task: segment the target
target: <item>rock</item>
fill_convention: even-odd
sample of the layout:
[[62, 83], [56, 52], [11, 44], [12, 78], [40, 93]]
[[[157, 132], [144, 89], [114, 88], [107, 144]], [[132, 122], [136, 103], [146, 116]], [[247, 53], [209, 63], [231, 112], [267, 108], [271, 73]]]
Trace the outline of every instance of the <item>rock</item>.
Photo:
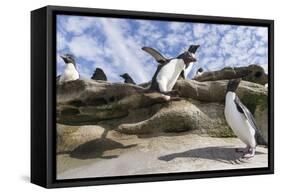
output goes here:
[[202, 82], [205, 81], [209, 81], [226, 80], [238, 78], [242, 77], [243, 80], [264, 85], [269, 82], [268, 81], [268, 76], [260, 65], [248, 65], [250, 66], [242, 67], [233, 67], [235, 68], [230, 67], [226, 67], [220, 70], [216, 71], [203, 72], [201, 75], [198, 75], [193, 78], [194, 80]]
[[116, 130], [122, 133], [131, 134], [152, 134], [163, 132], [173, 132], [190, 131], [195, 133], [204, 134], [208, 134], [212, 136], [230, 137], [234, 136], [232, 130], [228, 127], [224, 118], [224, 105], [217, 103], [202, 103], [198, 101], [194, 100], [184, 100], [180, 101], [171, 102], [164, 106], [159, 109], [154, 115], [149, 118], [136, 123], [126, 123], [119, 125]]
[[105, 129], [99, 126], [69, 126], [58, 124], [57, 125], [57, 153], [67, 152], [73, 150], [79, 146], [94, 139], [98, 139], [102, 138], [102, 135], [105, 131]]
[[[199, 82], [192, 80], [178, 80], [174, 88], [175, 90], [179, 91], [180, 100], [174, 101], [167, 101], [164, 95], [156, 92], [151, 92], [139, 86], [128, 84], [112, 83], [90, 80], [78, 80], [72, 82], [57, 86], [57, 123], [58, 135], [57, 139], [59, 152], [72, 150], [82, 144], [95, 139], [105, 138], [108, 131], [116, 131], [120, 134], [145, 135], [151, 134], [156, 135], [162, 133], [181, 132], [185, 131], [193, 133], [215, 137], [234, 137], [232, 130], [228, 127], [224, 117], [224, 99], [227, 80]], [[239, 86], [237, 93], [241, 100], [249, 109], [255, 117], [265, 139], [267, 139], [268, 123], [268, 119], [267, 90], [264, 86], [250, 82], [242, 81]]]
[[267, 106], [266, 108], [259, 105], [258, 107], [257, 105], [255, 112], [254, 111], [254, 116], [257, 122], [258, 126], [261, 130], [262, 135], [264, 139], [266, 142], [267, 144], [268, 142], [268, 124], [269, 126], [268, 119], [268, 110]]

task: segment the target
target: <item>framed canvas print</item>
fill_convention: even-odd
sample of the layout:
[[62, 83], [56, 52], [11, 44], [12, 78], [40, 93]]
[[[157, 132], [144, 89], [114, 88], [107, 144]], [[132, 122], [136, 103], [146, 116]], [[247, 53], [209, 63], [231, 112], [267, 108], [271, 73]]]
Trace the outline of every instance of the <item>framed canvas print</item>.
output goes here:
[[220, 177], [246, 175], [273, 174], [273, 102], [273, 54], [274, 50], [273, 21], [269, 20], [143, 12], [48, 6], [31, 12], [31, 159], [31, 182], [48, 188], [90, 185]]

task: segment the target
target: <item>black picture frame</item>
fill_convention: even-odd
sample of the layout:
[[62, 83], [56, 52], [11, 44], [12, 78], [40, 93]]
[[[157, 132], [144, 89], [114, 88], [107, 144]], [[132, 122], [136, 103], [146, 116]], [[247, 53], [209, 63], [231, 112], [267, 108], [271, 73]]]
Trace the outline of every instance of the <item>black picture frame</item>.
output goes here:
[[[178, 14], [115, 10], [84, 8], [53, 6], [47, 6], [31, 12], [31, 182], [38, 185], [49, 188], [81, 186], [128, 183], [175, 180], [222, 177], [266, 174], [270, 174], [274, 173], [274, 20], [269, 20], [206, 16]], [[269, 140], [268, 151], [268, 168], [262, 168], [226, 170], [195, 172], [172, 173], [111, 177], [90, 178], [80, 179], [56, 180], [56, 111], [55, 107], [56, 101], [56, 69], [54, 64], [56, 64], [56, 33], [55, 28], [57, 14], [110, 17], [163, 20], [176, 21], [186, 21], [210, 23], [221, 24], [230, 24], [268, 27], [268, 39], [269, 47], [268, 54], [269, 95], [268, 101], [269, 111], [269, 129], [268, 136]]]

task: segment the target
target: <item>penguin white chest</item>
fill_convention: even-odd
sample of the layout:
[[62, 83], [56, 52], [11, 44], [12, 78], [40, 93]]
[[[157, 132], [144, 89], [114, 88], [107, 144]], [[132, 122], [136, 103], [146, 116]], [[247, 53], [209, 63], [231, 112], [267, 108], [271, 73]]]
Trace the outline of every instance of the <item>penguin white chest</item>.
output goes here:
[[59, 81], [62, 83], [63, 82], [73, 81], [79, 79], [79, 74], [76, 69], [74, 65], [72, 63], [68, 63], [67, 65], [66, 63], [66, 67], [62, 75], [61, 76]]
[[255, 130], [249, 123], [244, 115], [238, 111], [236, 105], [234, 101], [235, 97], [236, 94], [232, 92], [228, 92], [226, 96], [225, 107], [225, 117], [227, 122], [237, 137], [248, 146], [253, 147], [257, 146], [256, 145], [255, 134]]
[[157, 76], [156, 79], [158, 83], [160, 91], [162, 92], [166, 92], [171, 91], [175, 84], [182, 70], [184, 70], [185, 66], [185, 64], [183, 60], [181, 59], [172, 59], [170, 62], [162, 67]]
[[193, 68], [194, 63], [192, 62], [190, 63], [189, 64], [185, 71], [185, 76], [186, 78], [189, 73]]
[[189, 73], [192, 69], [194, 64], [192, 61], [191, 64], [190, 62], [187, 68], [183, 70], [184, 72], [184, 77], [186, 78]]

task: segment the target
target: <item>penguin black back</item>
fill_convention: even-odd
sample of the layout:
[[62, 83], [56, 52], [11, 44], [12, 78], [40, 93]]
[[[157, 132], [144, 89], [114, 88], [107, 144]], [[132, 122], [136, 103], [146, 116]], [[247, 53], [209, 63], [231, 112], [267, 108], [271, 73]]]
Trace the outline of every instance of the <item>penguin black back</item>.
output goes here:
[[129, 74], [127, 73], [125, 73], [119, 76], [122, 77], [124, 79], [124, 83], [134, 84], [135, 85], [136, 84]]
[[103, 70], [100, 68], [96, 68], [95, 72], [94, 73], [91, 78], [91, 79], [96, 80], [98, 80], [107, 81], [107, 77]]

